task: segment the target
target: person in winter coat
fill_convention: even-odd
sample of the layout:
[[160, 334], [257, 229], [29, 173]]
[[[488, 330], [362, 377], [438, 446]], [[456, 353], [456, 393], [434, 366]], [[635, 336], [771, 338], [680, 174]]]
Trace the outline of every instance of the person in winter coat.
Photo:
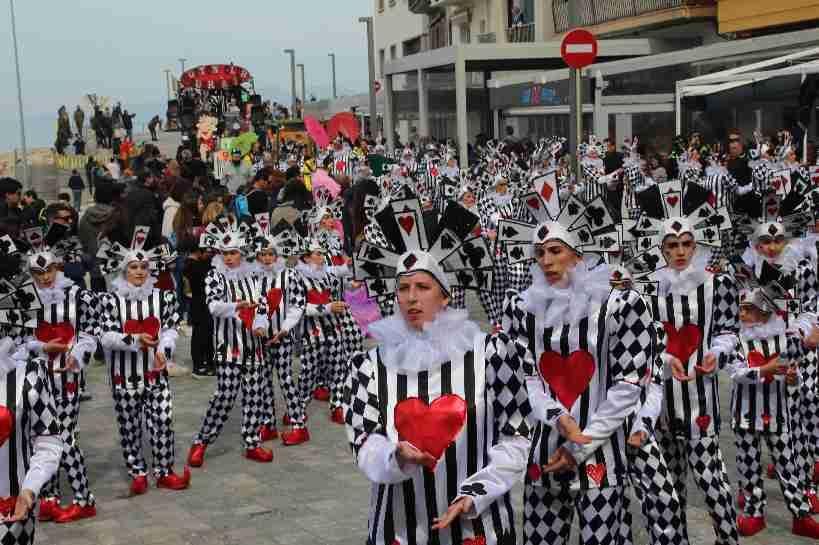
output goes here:
[[91, 265], [90, 269], [91, 289], [97, 292], [106, 291], [106, 286], [104, 278], [96, 264], [96, 256], [98, 248], [98, 240], [101, 232], [115, 220], [115, 210], [114, 203], [121, 198], [124, 188], [122, 184], [111, 182], [103, 182], [98, 185], [95, 204], [89, 207], [81, 217], [78, 228], [78, 233], [86, 258]]
[[42, 223], [42, 212], [45, 207], [45, 202], [38, 197], [37, 193], [33, 190], [27, 190], [22, 198], [23, 208], [20, 218], [22, 226], [27, 227], [35, 226]]
[[183, 195], [180, 195], [175, 186], [163, 203], [163, 214], [161, 234], [166, 238], [170, 237], [174, 230], [173, 225], [175, 216], [176, 216], [180, 208]]
[[72, 192], [73, 198], [73, 206], [79, 213], [82, 203], [82, 193], [85, 189], [85, 185], [84, 181], [77, 170], [74, 169], [68, 183], [68, 185]]

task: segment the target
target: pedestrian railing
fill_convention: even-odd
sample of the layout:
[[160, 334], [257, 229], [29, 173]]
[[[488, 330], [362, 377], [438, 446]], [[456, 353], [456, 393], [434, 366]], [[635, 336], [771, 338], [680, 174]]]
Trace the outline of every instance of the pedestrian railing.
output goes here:
[[535, 23], [530, 23], [528, 24], [521, 24], [513, 26], [507, 29], [507, 42], [514, 43], [526, 43], [535, 41]]

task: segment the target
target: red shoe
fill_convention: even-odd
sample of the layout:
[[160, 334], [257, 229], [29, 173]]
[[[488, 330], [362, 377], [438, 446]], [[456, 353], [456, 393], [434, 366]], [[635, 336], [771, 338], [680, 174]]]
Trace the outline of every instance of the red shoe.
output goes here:
[[321, 401], [329, 401], [330, 397], [330, 392], [328, 388], [322, 386], [316, 388], [313, 392], [313, 399]]
[[188, 461], [188, 465], [192, 467], [200, 467], [203, 465], [205, 452], [207, 447], [204, 443], [200, 443], [192, 445], [192, 446], [189, 452]]
[[87, 518], [95, 517], [97, 513], [96, 508], [94, 505], [81, 506], [77, 504], [73, 504], [64, 510], [54, 518], [54, 522], [59, 523], [68, 523]]
[[270, 450], [260, 446], [245, 451], [245, 457], [251, 460], [264, 463], [268, 463], [273, 461], [273, 452]]
[[310, 440], [310, 436], [308, 430], [305, 428], [295, 428], [282, 433], [282, 443], [286, 446], [295, 446], [306, 442]]
[[798, 519], [794, 518], [792, 526], [792, 534], [815, 539], [819, 539], [819, 524], [811, 516], [806, 516]]
[[[741, 536], [748, 537], [755, 535], [766, 528], [765, 517], [749, 517], [741, 515], [737, 517], [737, 525], [738, 531]], [[796, 525], [796, 519], [793, 524]]]
[[44, 522], [53, 520], [62, 513], [62, 509], [57, 499], [40, 499], [40, 506], [38, 520]]
[[[293, 424], [292, 420], [289, 415], [285, 414], [282, 418], [282, 422], [284, 426], [289, 426]], [[304, 421], [305, 423], [308, 419], [308, 415], [304, 414]]]
[[737, 495], [737, 504], [740, 510], [744, 509], [744, 507], [746, 503], [746, 497], [744, 493], [740, 491]]
[[275, 427], [273, 427], [266, 425], [264, 425], [259, 428], [260, 441], [265, 442], [277, 439], [279, 435]]
[[819, 514], [819, 497], [814, 491], [810, 490], [805, 495], [811, 507], [811, 512], [814, 514]]
[[333, 423], [341, 425], [345, 425], [344, 413], [342, 407], [336, 407], [331, 413], [330, 419]]
[[141, 474], [140, 476], [133, 478], [130, 488], [132, 495], [141, 495], [147, 492], [148, 486], [148, 481], [147, 476]]
[[185, 466], [182, 477], [176, 474], [171, 470], [168, 474], [157, 479], [157, 488], [163, 488], [173, 490], [182, 490], [188, 488], [190, 483], [191, 475], [189, 467]]
[[769, 463], [767, 467], [767, 477], [771, 479], [777, 478], [776, 477], [776, 471], [775, 466], [773, 463]]

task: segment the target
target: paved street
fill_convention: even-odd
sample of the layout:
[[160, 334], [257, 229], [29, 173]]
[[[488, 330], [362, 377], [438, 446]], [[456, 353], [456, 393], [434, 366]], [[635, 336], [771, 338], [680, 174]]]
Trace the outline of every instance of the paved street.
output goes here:
[[[98, 517], [67, 525], [39, 524], [37, 541], [42, 544], [78, 545], [153, 544], [171, 545], [262, 544], [284, 545], [363, 544], [366, 531], [368, 484], [352, 464], [342, 427], [329, 423], [326, 403], [313, 402], [309, 412], [312, 441], [302, 446], [285, 448], [274, 442], [275, 461], [271, 464], [260, 464], [242, 459], [239, 431], [239, 409], [237, 405], [218, 442], [209, 448], [203, 468], [194, 470], [191, 489], [177, 493], [153, 488], [144, 496], [129, 498], [127, 477], [122, 461], [112, 407], [101, 366], [94, 366], [89, 379], [94, 399], [82, 405], [81, 440], [88, 461], [92, 489], [98, 499]], [[174, 379], [177, 469], [181, 471], [192, 437], [199, 425], [215, 379], [198, 381], [186, 377]], [[743, 543], [759, 545], [805, 544], [810, 542], [790, 535], [790, 516], [783, 505], [781, 493], [773, 481], [766, 480], [769, 497], [768, 531]], [[699, 492], [692, 491], [689, 513], [691, 544], [710, 545], [715, 540]], [[732, 480], [736, 480], [733, 436], [725, 429], [722, 444]], [[642, 515], [635, 513], [636, 544], [647, 544]], [[188, 352], [189, 337], [180, 336], [179, 361], [190, 367]], [[724, 382], [722, 394], [723, 408], [729, 399], [728, 383]], [[469, 306], [475, 314], [481, 306], [471, 297]], [[519, 486], [513, 494], [519, 507], [521, 491]], [[278, 400], [277, 415], [282, 415], [282, 400]]]

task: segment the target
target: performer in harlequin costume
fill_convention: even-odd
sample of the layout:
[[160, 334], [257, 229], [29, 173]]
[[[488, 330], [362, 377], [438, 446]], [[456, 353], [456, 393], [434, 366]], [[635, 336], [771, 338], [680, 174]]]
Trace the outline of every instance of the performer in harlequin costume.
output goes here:
[[326, 265], [326, 252], [323, 246], [314, 239], [309, 239], [295, 270], [301, 275], [306, 291], [306, 304], [301, 330], [302, 349], [299, 382], [301, 401], [298, 414], [291, 416], [294, 427], [304, 427], [306, 410], [323, 369], [329, 378], [330, 391], [330, 418], [333, 423], [343, 424], [342, 391], [346, 373], [347, 358], [352, 354], [347, 341], [356, 335], [362, 337], [360, 329], [351, 317], [352, 323], [344, 318], [349, 314], [349, 307], [341, 298], [344, 279], [351, 275], [348, 266], [332, 267]]
[[[267, 333], [268, 340], [265, 350], [266, 359], [270, 368], [265, 376], [270, 384], [265, 389], [265, 407], [273, 407], [272, 370], [276, 371], [287, 408], [282, 420], [285, 425], [293, 423], [295, 416], [301, 413], [301, 398], [293, 373], [293, 332], [298, 327], [306, 305], [306, 292], [301, 276], [292, 268], [287, 267], [285, 261], [289, 256], [298, 255], [298, 248], [301, 243], [295, 231], [285, 222], [276, 227], [283, 227], [274, 236], [266, 226], [266, 213], [256, 217], [258, 230], [255, 239], [256, 256], [260, 293], [266, 300], [269, 323]], [[281, 433], [284, 445], [297, 445], [309, 440], [308, 429], [303, 425], [292, 424], [291, 430]], [[275, 410], [271, 408], [262, 432], [262, 440], [275, 439]]]
[[13, 280], [21, 274], [21, 259], [11, 239], [6, 235], [0, 239], [3, 249], [0, 259], [0, 277], [13, 282], [29, 296], [22, 298], [7, 298], [3, 303], [6, 310], [0, 312], [0, 420], [0, 467], [2, 478], [0, 482], [0, 513], [2, 520], [0, 527], [0, 542], [12, 545], [28, 545], [34, 542], [37, 499], [43, 487], [57, 472], [64, 447], [57, 412], [52, 396], [46, 361], [35, 357], [26, 349], [18, 350], [16, 345], [23, 342], [23, 328], [34, 328], [36, 323], [23, 317], [28, 313], [29, 317], [41, 307], [34, 285], [28, 280], [22, 283]]
[[96, 349], [96, 339], [100, 336], [97, 298], [94, 293], [78, 287], [59, 270], [65, 260], [70, 260], [79, 255], [78, 241], [68, 236], [67, 227], [54, 223], [46, 234], [39, 226], [23, 232], [32, 249], [27, 256], [27, 264], [43, 307], [36, 312], [37, 327], [26, 343], [27, 349], [48, 363], [47, 369], [64, 446], [60, 466], [65, 471], [74, 496], [71, 506], [63, 510], [60, 504], [59, 470], [41, 491], [39, 521], [71, 522], [96, 515], [95, 498], [90, 490], [84, 454], [79, 445], [77, 429], [78, 424], [81, 371], [89, 362]]
[[792, 426], [787, 400], [786, 383], [794, 384], [799, 380], [796, 369], [806, 348], [819, 343], [819, 327], [813, 326], [804, 339], [794, 332], [788, 333], [777, 300], [786, 298], [786, 291], [780, 282], [781, 274], [770, 265], [764, 263], [762, 274], [766, 284], [761, 284], [749, 267], [744, 274], [735, 274], [744, 284], [740, 293], [740, 341], [742, 349], [728, 367], [733, 380], [732, 399], [732, 424], [736, 438], [739, 493], [745, 498], [742, 504], [744, 514], [738, 518], [739, 533], [744, 536], [754, 536], [765, 528], [765, 510], [767, 502], [764, 488], [761, 455], [762, 442], [766, 442], [774, 461], [775, 473], [787, 506], [793, 517], [792, 531], [795, 535], [819, 538], [819, 524], [810, 515], [819, 505], [816, 495], [808, 496], [799, 477], [799, 469], [794, 459], [790, 430]]
[[645, 300], [634, 290], [612, 291], [609, 286], [609, 267], [593, 254], [614, 231], [614, 221], [598, 196], [598, 205], [588, 207], [572, 196], [557, 213], [550, 212], [544, 200], [531, 207], [538, 225], [517, 224], [517, 248], [536, 263], [531, 268], [532, 286], [519, 294], [509, 291], [504, 309], [504, 330], [514, 338], [526, 373], [525, 380], [536, 426], [529, 455], [524, 492], [524, 540], [525, 544], [567, 544], [575, 512], [579, 517], [580, 543], [613, 545], [621, 540], [627, 469], [626, 437], [628, 417], [639, 408], [645, 378], [652, 370], [652, 320]]
[[101, 342], [109, 371], [109, 376], [125, 464], [131, 479], [130, 492], [135, 495], [144, 494], [148, 489], [147, 464], [143, 451], [142, 424], [144, 419], [151, 443], [153, 473], [159, 488], [182, 490], [190, 485], [190, 473], [187, 467], [181, 476], [174, 472], [175, 440], [173, 425], [173, 397], [166, 364], [173, 359], [178, 335], [176, 328], [179, 321], [178, 302], [174, 291], [155, 289], [155, 274], [175, 259], [166, 246], [157, 246], [149, 250], [144, 247], [150, 228], [136, 225], [130, 250], [115, 241], [101, 240], [97, 256], [101, 270], [107, 274], [116, 273], [110, 292], [100, 295]]
[[[379, 346], [352, 358], [345, 399], [347, 432], [356, 465], [371, 483], [367, 542], [373, 545], [448, 543], [466, 545], [516, 544], [515, 521], [509, 491], [525, 469], [529, 448], [528, 403], [515, 358], [510, 358], [508, 337], [484, 335], [467, 317], [466, 311], [447, 308], [450, 293], [459, 278], [473, 278], [477, 272], [462, 260], [443, 264], [449, 251], [441, 248], [452, 244], [456, 251], [479, 219], [451, 204], [443, 214], [441, 235], [429, 243], [415, 223], [405, 239], [397, 228], [415, 213], [393, 208], [378, 217], [396, 252], [380, 249], [380, 258], [367, 243], [356, 259], [356, 268], [395, 287], [398, 311], [395, 315], [369, 325]], [[482, 264], [484, 273], [491, 272], [491, 256]]]
[[208, 407], [201, 427], [196, 435], [188, 457], [189, 464], [194, 467], [201, 467], [207, 446], [217, 439], [240, 391], [242, 396], [242, 418], [241, 431], [245, 458], [259, 462], [273, 462], [273, 452], [261, 446], [261, 429], [265, 413], [264, 399], [265, 369], [263, 350], [268, 325], [266, 302], [253, 275], [253, 267], [243, 259], [243, 252], [252, 252], [253, 242], [251, 229], [244, 222], [238, 225], [221, 216], [217, 221], [208, 225], [200, 240], [200, 246], [214, 249], [220, 253], [212, 259], [213, 267], [205, 279], [206, 300], [214, 322], [214, 351], [217, 362], [217, 385]]
[[664, 351], [660, 354], [665, 368], [665, 396], [663, 412], [655, 432], [670, 468], [684, 513], [687, 497], [687, 468], [691, 469], [696, 485], [703, 492], [719, 545], [732, 545], [738, 542], [735, 510], [718, 438], [721, 421], [718, 400], [718, 378], [716, 372], [732, 358], [737, 346], [738, 320], [738, 293], [734, 280], [726, 274], [713, 274], [706, 268], [711, 256], [710, 248], [719, 244], [719, 231], [715, 226], [730, 223], [725, 209], [715, 210], [709, 203], [710, 192], [695, 184], [683, 185], [677, 180], [651, 186], [636, 195], [642, 213], [629, 233], [636, 234], [635, 246], [640, 253], [626, 264], [651, 295], [650, 302], [654, 319], [662, 324]]

